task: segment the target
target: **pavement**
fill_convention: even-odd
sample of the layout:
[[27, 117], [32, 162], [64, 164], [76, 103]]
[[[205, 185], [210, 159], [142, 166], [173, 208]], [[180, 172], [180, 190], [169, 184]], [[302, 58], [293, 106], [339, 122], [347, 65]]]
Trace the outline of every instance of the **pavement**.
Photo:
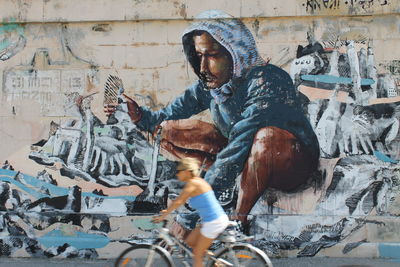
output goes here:
[[[400, 261], [398, 260], [363, 258], [335, 258], [314, 257], [310, 258], [292, 258], [278, 259], [272, 258], [273, 267], [321, 267], [319, 266], [328, 267], [400, 267]], [[114, 260], [90, 260], [84, 259], [44, 258], [16, 258], [0, 257], [0, 267], [51, 267], [55, 266], [62, 267], [113, 267]]]

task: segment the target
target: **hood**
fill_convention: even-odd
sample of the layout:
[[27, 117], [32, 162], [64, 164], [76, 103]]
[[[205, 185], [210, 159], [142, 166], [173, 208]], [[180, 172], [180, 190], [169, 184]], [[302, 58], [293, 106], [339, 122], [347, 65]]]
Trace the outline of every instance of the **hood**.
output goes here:
[[200, 20], [197, 21], [184, 31], [182, 39], [185, 55], [192, 66], [196, 74], [199, 76], [199, 62], [196, 60], [192, 38], [193, 31], [206, 31], [217, 41], [228, 50], [232, 57], [233, 63], [233, 78], [238, 78], [245, 74], [247, 70], [251, 69], [253, 67], [266, 64], [264, 60], [259, 56], [254, 38], [248, 28], [239, 20], [221, 11], [214, 10], [210, 10], [202, 13], [195, 18]]

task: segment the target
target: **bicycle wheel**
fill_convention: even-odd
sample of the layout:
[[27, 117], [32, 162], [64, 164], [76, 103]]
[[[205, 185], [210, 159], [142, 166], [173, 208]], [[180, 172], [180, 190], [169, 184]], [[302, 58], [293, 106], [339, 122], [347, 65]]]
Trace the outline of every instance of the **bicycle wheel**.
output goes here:
[[140, 266], [151, 267], [155, 266], [159, 267], [162, 266], [173, 267], [174, 265], [170, 255], [166, 250], [160, 247], [155, 245], [145, 244], [140, 244], [131, 247], [125, 250], [120, 254], [115, 263], [114, 267], [136, 267]]
[[[272, 267], [272, 263], [266, 254], [261, 250], [249, 244], [237, 244], [239, 245], [234, 245], [230, 247], [226, 247], [216, 253], [214, 257], [218, 259], [222, 259], [236, 267], [259, 267], [263, 266], [268, 267]], [[229, 265], [210, 259], [207, 266], [210, 267], [216, 267], [229, 266]]]

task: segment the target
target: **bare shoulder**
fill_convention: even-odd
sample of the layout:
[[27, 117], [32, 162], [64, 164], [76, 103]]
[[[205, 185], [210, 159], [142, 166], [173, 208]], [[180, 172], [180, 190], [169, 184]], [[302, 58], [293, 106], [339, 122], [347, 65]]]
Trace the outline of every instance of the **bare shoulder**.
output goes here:
[[191, 181], [193, 185], [196, 189], [197, 192], [202, 193], [208, 191], [212, 189], [209, 183], [203, 179], [199, 177], [195, 177], [197, 178], [191, 179]]
[[197, 184], [196, 183], [192, 181], [192, 179], [186, 182], [184, 187], [183, 190], [188, 192], [195, 191], [197, 187]]

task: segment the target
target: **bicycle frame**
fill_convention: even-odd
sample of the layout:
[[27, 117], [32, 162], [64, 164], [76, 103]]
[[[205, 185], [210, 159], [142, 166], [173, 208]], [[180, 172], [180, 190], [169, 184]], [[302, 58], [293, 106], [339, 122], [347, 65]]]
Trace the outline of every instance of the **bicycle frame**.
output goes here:
[[[144, 267], [157, 266], [159, 261], [169, 266], [174, 267], [175, 265], [171, 254], [173, 253], [182, 259], [181, 263], [188, 267], [190, 264], [187, 260], [192, 260], [194, 255], [183, 241], [174, 236], [166, 226], [167, 221], [163, 221], [163, 225], [158, 231], [157, 239], [151, 243], [147, 243], [138, 244], [124, 250], [119, 256], [116, 261], [115, 266], [120, 267], [126, 266], [134, 258], [134, 266], [138, 266], [138, 261], [145, 260]], [[235, 229], [228, 228], [216, 239], [222, 243], [221, 247], [214, 251], [207, 250], [206, 258], [208, 267], [217, 265], [230, 266], [241, 266], [241, 263], [248, 267], [247, 263], [252, 264], [248, 266], [267, 266], [272, 267], [272, 263], [268, 257], [264, 252], [248, 243], [242, 241], [250, 239], [252, 237], [242, 237]], [[230, 222], [229, 227], [236, 226], [234, 222]], [[253, 260], [257, 261], [257, 265], [253, 265]], [[142, 249], [146, 251], [141, 252]]]
[[182, 241], [177, 238], [172, 234], [169, 231], [169, 229], [163, 227], [160, 231], [160, 233], [159, 238], [160, 238], [164, 241], [170, 246], [178, 245], [180, 249], [182, 249], [191, 257], [193, 257], [193, 254], [191, 250], [184, 245]]
[[[159, 232], [159, 239], [161, 239], [162, 240], [156, 243], [158, 247], [161, 242], [161, 241], [165, 241], [169, 246], [177, 246], [186, 253], [188, 254], [191, 259], [194, 255], [191, 250], [184, 245], [183, 242], [176, 237], [174, 235], [170, 233], [169, 229], [165, 228], [167, 222], [165, 220], [162, 227]], [[223, 259], [217, 258], [215, 258], [210, 250], [207, 250], [206, 256], [210, 259], [214, 260], [214, 261], [222, 263], [227, 266], [234, 266], [233, 264]], [[226, 243], [227, 242], [223, 242], [225, 246], [224, 247], [229, 247], [225, 245]]]

